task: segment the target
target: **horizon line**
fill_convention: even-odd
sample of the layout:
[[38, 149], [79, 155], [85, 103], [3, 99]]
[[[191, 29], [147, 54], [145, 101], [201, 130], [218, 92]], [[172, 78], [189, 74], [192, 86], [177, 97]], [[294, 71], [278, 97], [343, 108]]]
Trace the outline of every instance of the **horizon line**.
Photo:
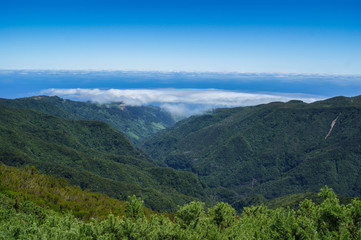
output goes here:
[[230, 74], [240, 74], [238, 75], [247, 74], [252, 74], [256, 75], [257, 74], [262, 75], [260, 74], [277, 75], [286, 75], [293, 76], [291, 75], [306, 76], [346, 76], [361, 77], [361, 73], [357, 74], [347, 73], [321, 73], [291, 72], [250, 72], [242, 71], [244, 72], [238, 71], [218, 71], [196, 70], [147, 70], [125, 69], [52, 69], [40, 68], [36, 69], [34, 68], [28, 69], [24, 68], [12, 69], [5, 69], [0, 68], [0, 72], [9, 71], [13, 71], [13, 72], [17, 71], [40, 72], [112, 72], [135, 73], [165, 73], [163, 74], [172, 73], [183, 73], [187, 74], [191, 73], [206, 74], [221, 74], [225, 75]]

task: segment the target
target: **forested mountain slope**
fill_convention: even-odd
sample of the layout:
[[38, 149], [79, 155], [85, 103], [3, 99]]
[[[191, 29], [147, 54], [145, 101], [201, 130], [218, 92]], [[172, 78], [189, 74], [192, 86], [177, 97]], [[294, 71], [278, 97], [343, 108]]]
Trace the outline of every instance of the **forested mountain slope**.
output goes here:
[[7, 165], [17, 166], [28, 165], [34, 165], [40, 172], [65, 177], [71, 184], [80, 185], [83, 189], [87, 188], [93, 191], [105, 193], [115, 198], [124, 199], [128, 196], [134, 194], [143, 198], [147, 206], [155, 210], [175, 210], [177, 205], [195, 199], [201, 199], [206, 200], [206, 188], [194, 174], [167, 168], [158, 167], [153, 160], [134, 147], [124, 135], [105, 123], [96, 121], [72, 120], [65, 120], [61, 118], [31, 110], [15, 108], [10, 108], [0, 104], [0, 161]]
[[199, 175], [214, 191], [216, 198], [236, 204], [243, 197], [250, 197], [256, 194], [260, 194], [269, 199], [289, 194], [310, 191], [315, 192], [326, 184], [334, 189], [336, 193], [348, 196], [361, 196], [361, 190], [361, 110], [361, 96], [349, 98], [338, 97], [309, 104], [298, 101], [292, 101], [285, 103], [278, 102], [250, 107], [244, 107], [225, 109], [217, 109], [207, 114], [191, 117], [178, 123], [173, 127], [158, 134], [143, 144], [142, 148], [154, 158], [173, 168], [190, 171]]
[[[40, 206], [62, 213], [66, 213], [70, 211], [77, 217], [83, 220], [89, 221], [91, 218], [102, 219], [106, 218], [111, 213], [121, 216], [125, 215], [125, 201], [121, 201], [110, 197], [104, 194], [90, 192], [81, 190], [79, 186], [74, 186], [68, 185], [65, 179], [52, 176], [48, 176], [44, 174], [40, 174], [34, 167], [26, 167], [22, 170], [14, 167], [7, 166], [1, 163], [0, 164], [0, 193], [10, 198], [15, 199], [18, 203], [30, 200]], [[149, 208], [146, 212], [150, 212]]]
[[164, 111], [157, 107], [151, 106], [126, 106], [122, 103], [100, 104], [67, 100], [58, 97], [40, 96], [34, 96], [34, 97], [14, 99], [0, 99], [0, 103], [4, 104], [11, 107], [33, 109], [59, 117], [71, 120], [94, 120], [106, 122], [113, 126], [116, 129], [122, 132], [131, 140], [135, 143], [151, 136], [157, 132], [174, 124], [175, 122], [170, 113]]

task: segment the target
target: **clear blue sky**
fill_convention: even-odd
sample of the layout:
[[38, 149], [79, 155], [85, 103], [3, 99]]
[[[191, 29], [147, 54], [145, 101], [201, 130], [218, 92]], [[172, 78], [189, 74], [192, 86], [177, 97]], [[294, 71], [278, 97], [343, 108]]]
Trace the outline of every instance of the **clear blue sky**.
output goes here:
[[283, 0], [268, 1], [256, 0], [241, 1], [215, 0], [202, 1], [198, 0], [141, 1], [137, 0], [121, 1], [101, 0], [97, 1], [57, 0], [38, 1], [0, 0], [0, 69], [99, 69], [136, 70], [156, 70], [263, 72], [323, 73], [334, 74], [361, 74], [361, 0], [355, 0]]

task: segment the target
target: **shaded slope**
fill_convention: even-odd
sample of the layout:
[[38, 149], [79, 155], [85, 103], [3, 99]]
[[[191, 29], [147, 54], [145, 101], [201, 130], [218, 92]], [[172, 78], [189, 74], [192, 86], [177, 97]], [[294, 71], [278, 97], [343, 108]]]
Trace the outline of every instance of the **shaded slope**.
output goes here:
[[174, 120], [168, 112], [164, 111], [157, 107], [151, 106], [126, 106], [122, 103], [98, 104], [87, 102], [78, 102], [69, 100], [65, 100], [58, 97], [38, 96], [15, 99], [14, 100], [6, 99], [0, 99], [0, 103], [4, 104], [11, 107], [34, 109], [39, 111], [45, 113], [71, 120], [94, 120], [106, 122], [113, 126], [116, 129], [122, 132], [131, 140], [136, 143], [151, 136], [157, 132], [166, 128], [174, 124]]
[[[196, 175], [183, 172], [178, 172], [170, 168], [161, 168], [169, 175], [176, 175], [180, 177], [175, 181], [161, 181], [154, 176], [153, 172], [159, 168], [151, 159], [135, 148], [123, 134], [117, 131], [107, 124], [102, 122], [65, 120], [51, 115], [43, 114], [33, 110], [10, 108], [0, 104], [0, 161], [8, 165], [16, 166], [27, 165], [33, 165], [42, 172], [66, 178], [71, 184], [80, 185], [83, 189], [88, 188], [93, 191], [101, 192], [120, 199], [124, 199], [129, 195], [135, 194], [142, 197], [145, 201], [146, 205], [155, 210], [175, 210], [177, 205], [193, 199], [206, 199], [206, 188], [198, 179]], [[191, 193], [177, 186], [180, 184], [188, 184], [192, 189]]]
[[[251, 107], [246, 107], [227, 109], [218, 109], [208, 114], [192, 117], [178, 123], [170, 129], [159, 134], [143, 144], [142, 148], [154, 158], [171, 167], [197, 173], [210, 186], [215, 189], [216, 197], [232, 202], [236, 201], [241, 197], [246, 197], [255, 194], [261, 194], [268, 198], [273, 198], [297, 192], [316, 191], [326, 184], [334, 189], [339, 194], [350, 196], [361, 195], [361, 189], [359, 184], [361, 177], [361, 97], [348, 98], [344, 97], [338, 97], [309, 104], [298, 101], [291, 101], [287, 103], [273, 103]], [[325, 139], [332, 121], [341, 113], [329, 137]]]

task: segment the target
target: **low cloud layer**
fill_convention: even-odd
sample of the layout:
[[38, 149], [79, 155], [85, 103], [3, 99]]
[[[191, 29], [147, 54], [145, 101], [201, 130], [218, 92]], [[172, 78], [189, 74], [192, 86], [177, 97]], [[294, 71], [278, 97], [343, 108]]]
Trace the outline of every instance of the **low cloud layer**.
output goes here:
[[278, 101], [286, 102], [294, 99], [301, 100], [305, 102], [312, 102], [322, 99], [322, 97], [299, 94], [258, 93], [247, 93], [235, 91], [214, 89], [130, 89], [88, 89], [84, 88], [66, 89], [52, 89], [41, 90], [41, 94], [54, 96], [53, 95], [76, 100], [89, 101], [101, 103], [116, 102], [122, 102], [127, 105], [132, 105], [136, 106], [153, 104], [158, 105], [171, 112], [178, 115], [190, 115], [199, 113], [213, 108], [222, 107], [248, 106]]

